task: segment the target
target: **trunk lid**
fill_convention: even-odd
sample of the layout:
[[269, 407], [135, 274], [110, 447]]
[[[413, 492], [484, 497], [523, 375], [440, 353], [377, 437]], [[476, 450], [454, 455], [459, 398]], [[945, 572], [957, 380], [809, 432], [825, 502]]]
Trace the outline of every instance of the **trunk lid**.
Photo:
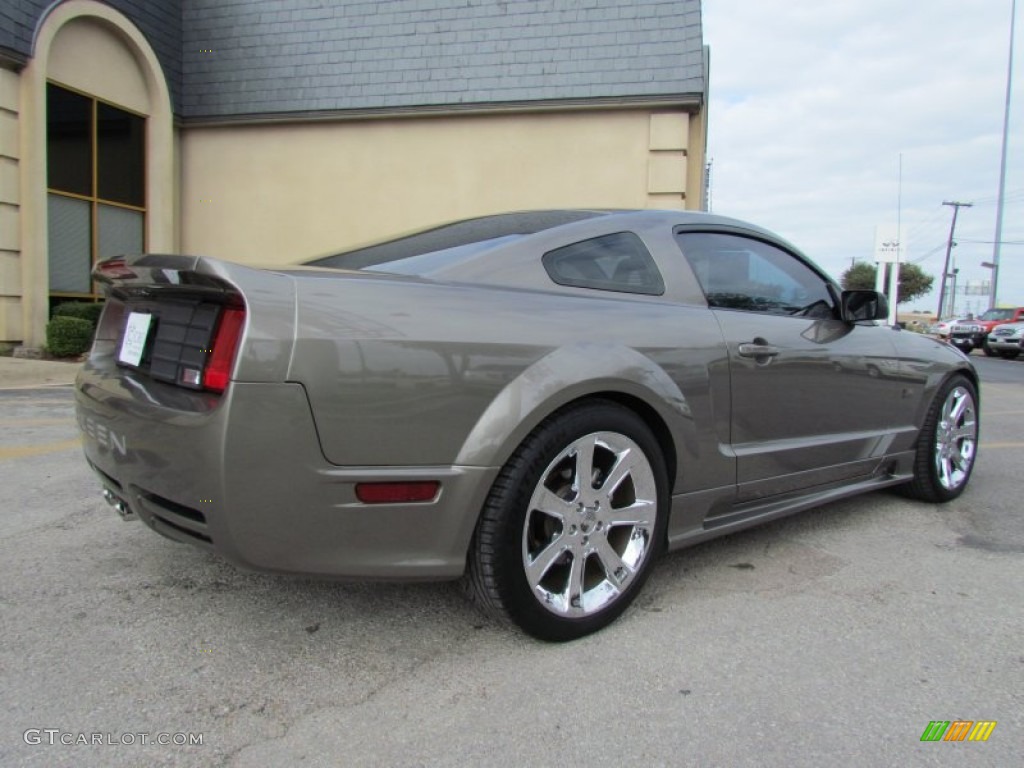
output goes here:
[[280, 273], [256, 269], [208, 258], [148, 254], [139, 256], [104, 260], [93, 271], [94, 279], [102, 285], [107, 299], [97, 330], [88, 366], [104, 372], [165, 383], [178, 388], [220, 394], [231, 380], [276, 382], [285, 380], [294, 344], [295, 314], [294, 278]]

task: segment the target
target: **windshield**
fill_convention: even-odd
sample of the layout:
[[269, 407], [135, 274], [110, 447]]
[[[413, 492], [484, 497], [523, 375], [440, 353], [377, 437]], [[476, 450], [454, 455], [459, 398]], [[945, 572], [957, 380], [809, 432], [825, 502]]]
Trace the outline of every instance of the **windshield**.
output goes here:
[[990, 309], [983, 314], [979, 319], [983, 321], [1000, 320], [1012, 319], [1014, 310], [1012, 309]]

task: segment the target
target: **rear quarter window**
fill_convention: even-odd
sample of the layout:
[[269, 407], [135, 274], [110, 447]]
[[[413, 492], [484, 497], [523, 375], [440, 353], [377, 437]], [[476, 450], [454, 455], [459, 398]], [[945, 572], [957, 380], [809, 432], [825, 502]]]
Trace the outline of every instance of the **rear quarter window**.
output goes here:
[[629, 232], [621, 232], [582, 241], [547, 252], [542, 259], [544, 267], [551, 279], [559, 285], [636, 294], [662, 295], [665, 289], [662, 277], [652, 257], [639, 236]]

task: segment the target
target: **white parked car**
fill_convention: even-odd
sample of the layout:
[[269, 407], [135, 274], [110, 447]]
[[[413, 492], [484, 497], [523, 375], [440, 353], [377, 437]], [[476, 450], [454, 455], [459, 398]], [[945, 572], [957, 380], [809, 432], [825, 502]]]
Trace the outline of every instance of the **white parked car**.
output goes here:
[[946, 339], [950, 336], [952, 326], [959, 323], [968, 322], [964, 319], [945, 319], [931, 325], [928, 329], [927, 333]]
[[1012, 359], [1018, 357], [1024, 349], [1024, 321], [997, 326], [987, 337], [987, 343], [990, 349], [1002, 357]]

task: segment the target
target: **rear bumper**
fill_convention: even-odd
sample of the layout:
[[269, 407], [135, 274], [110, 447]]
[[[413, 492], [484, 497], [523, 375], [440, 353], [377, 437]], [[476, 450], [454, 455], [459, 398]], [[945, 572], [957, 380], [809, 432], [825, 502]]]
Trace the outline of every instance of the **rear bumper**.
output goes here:
[[[126, 503], [147, 525], [168, 538], [209, 549], [247, 568], [330, 577], [393, 579], [456, 579], [464, 570], [466, 553], [478, 513], [498, 469], [474, 467], [337, 467], [323, 458], [304, 388], [297, 383], [232, 383], [221, 398], [190, 392], [106, 368], [94, 358], [83, 368], [77, 383], [77, 409], [86, 457], [104, 487]], [[418, 480], [440, 480], [442, 490], [432, 503], [363, 505], [354, 495], [356, 482]]]

